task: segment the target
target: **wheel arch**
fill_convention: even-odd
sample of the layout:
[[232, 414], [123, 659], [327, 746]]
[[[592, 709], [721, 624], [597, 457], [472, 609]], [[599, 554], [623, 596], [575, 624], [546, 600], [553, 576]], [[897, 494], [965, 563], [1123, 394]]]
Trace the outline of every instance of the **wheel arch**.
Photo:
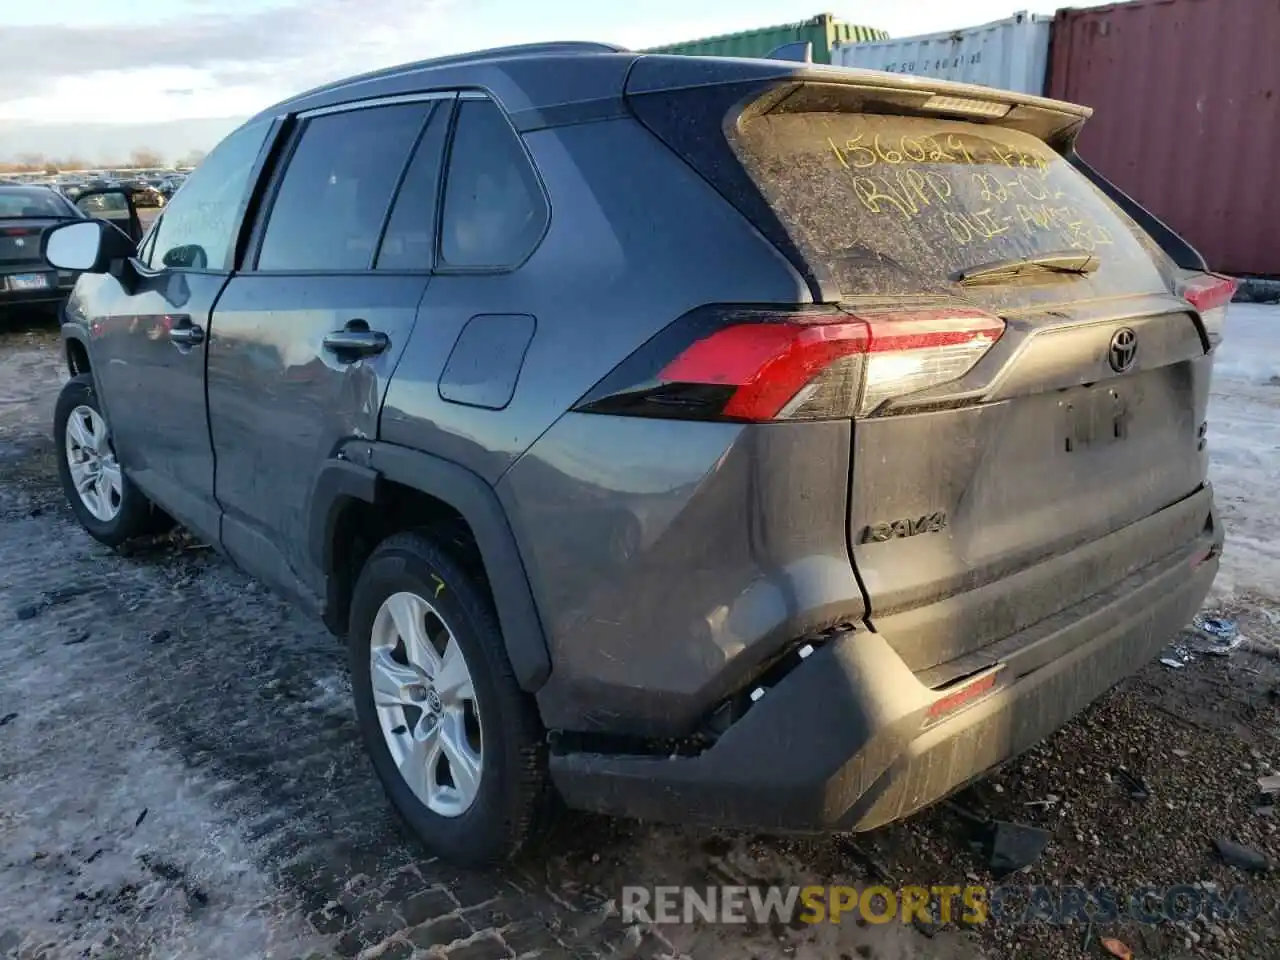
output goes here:
[[64, 343], [64, 351], [67, 368], [71, 376], [92, 372], [91, 354], [87, 337], [83, 328], [77, 324], [64, 322], [61, 327], [61, 331]]
[[345, 632], [351, 585], [341, 575], [342, 552], [353, 517], [368, 509], [389, 508], [396, 502], [396, 488], [414, 491], [440, 502], [459, 516], [469, 529], [484, 572], [515, 677], [524, 691], [537, 692], [550, 676], [550, 659], [546, 638], [518, 546], [497, 495], [484, 479], [456, 463], [419, 451], [377, 441], [351, 441], [326, 462], [314, 482], [310, 504], [308, 548], [315, 566], [323, 573], [326, 583], [325, 623], [336, 633]]

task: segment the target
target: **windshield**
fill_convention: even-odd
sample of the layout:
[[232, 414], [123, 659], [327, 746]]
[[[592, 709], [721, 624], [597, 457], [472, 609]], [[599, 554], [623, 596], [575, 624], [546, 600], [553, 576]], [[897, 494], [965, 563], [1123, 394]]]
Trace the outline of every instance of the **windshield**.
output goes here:
[[[1161, 291], [1167, 287], [1140, 230], [1059, 154], [1031, 134], [994, 126], [942, 119], [832, 112], [767, 115], [745, 122], [737, 132], [734, 145], [744, 165], [800, 248], [827, 267], [845, 295], [947, 294], [1005, 304]], [[959, 286], [960, 277], [976, 266], [1046, 257], [1076, 251], [1096, 257], [1098, 268], [1085, 274], [1039, 270], [1008, 276], [1004, 285]]]
[[0, 186], [0, 218], [14, 219], [31, 218], [48, 218], [52, 217], [65, 218], [78, 216], [74, 208], [55, 192], [44, 188]]

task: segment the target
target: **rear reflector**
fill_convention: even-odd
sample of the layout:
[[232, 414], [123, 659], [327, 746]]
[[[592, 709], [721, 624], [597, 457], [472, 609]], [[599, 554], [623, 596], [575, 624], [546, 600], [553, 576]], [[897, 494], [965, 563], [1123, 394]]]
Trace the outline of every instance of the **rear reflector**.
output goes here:
[[15, 237], [33, 236], [40, 233], [39, 228], [8, 227], [0, 230], [0, 235]]
[[935, 701], [927, 710], [927, 721], [931, 721], [954, 712], [991, 692], [995, 688], [999, 671], [994, 671], [979, 679], [969, 683]]
[[746, 421], [803, 420], [869, 415], [890, 400], [962, 377], [1000, 337], [1005, 327], [1001, 319], [973, 309], [853, 310], [823, 309], [787, 311], [717, 306], [693, 312], [647, 344], [582, 400], [579, 410], [649, 416]]
[[1211, 345], [1215, 346], [1221, 340], [1227, 309], [1238, 287], [1238, 281], [1232, 278], [1211, 274], [1204, 274], [1184, 283], [1178, 293], [1193, 306], [1200, 315]]

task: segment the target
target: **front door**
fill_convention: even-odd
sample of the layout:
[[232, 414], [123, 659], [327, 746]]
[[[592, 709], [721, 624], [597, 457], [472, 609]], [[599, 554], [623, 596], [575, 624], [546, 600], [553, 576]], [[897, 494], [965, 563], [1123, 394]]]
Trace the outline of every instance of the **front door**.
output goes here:
[[214, 499], [214, 462], [207, 421], [205, 391], [206, 343], [212, 309], [229, 278], [229, 263], [243, 205], [270, 123], [246, 126], [224, 140], [197, 169], [144, 242], [131, 268], [117, 277], [109, 274], [83, 275], [74, 302], [86, 312], [93, 346], [93, 368], [120, 464], [151, 499], [203, 539], [217, 540], [219, 512]]
[[222, 544], [242, 567], [292, 595], [311, 601], [322, 595], [322, 580], [307, 551], [309, 495], [319, 471], [344, 440], [354, 437], [375, 438], [384, 391], [412, 329], [430, 276], [439, 167], [452, 96], [299, 117], [286, 167], [275, 176], [274, 199], [254, 230], [255, 242], [243, 271], [232, 278], [216, 307], [209, 344], [208, 394], [211, 435], [217, 462], [216, 495], [223, 509]]

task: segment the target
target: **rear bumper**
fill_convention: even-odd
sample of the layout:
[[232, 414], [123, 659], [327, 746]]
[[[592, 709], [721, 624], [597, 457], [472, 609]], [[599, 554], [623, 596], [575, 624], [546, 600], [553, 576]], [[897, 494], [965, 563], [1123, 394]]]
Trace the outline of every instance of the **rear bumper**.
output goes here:
[[[70, 295], [75, 283], [75, 277], [61, 277], [54, 271], [35, 265], [29, 269], [11, 268], [0, 269], [0, 307], [53, 304], [63, 301]], [[38, 273], [47, 275], [51, 285], [45, 288], [32, 290], [8, 290], [6, 282], [6, 275], [16, 273]]]
[[57, 304], [67, 299], [70, 294], [70, 289], [57, 290], [52, 290], [11, 292], [7, 291], [0, 291], [0, 307], [49, 306]]
[[552, 778], [569, 805], [586, 810], [653, 820], [725, 824], [785, 831], [868, 830], [905, 816], [943, 797], [1043, 739], [1120, 680], [1152, 659], [1201, 606], [1216, 573], [1222, 539], [1217, 517], [1197, 540], [1071, 609], [1027, 630], [1029, 637], [998, 668], [998, 686], [982, 700], [927, 726], [928, 708], [948, 693], [924, 686], [880, 634], [858, 631], [823, 646], [772, 688], [706, 751], [692, 758], [572, 753], [551, 757]]

